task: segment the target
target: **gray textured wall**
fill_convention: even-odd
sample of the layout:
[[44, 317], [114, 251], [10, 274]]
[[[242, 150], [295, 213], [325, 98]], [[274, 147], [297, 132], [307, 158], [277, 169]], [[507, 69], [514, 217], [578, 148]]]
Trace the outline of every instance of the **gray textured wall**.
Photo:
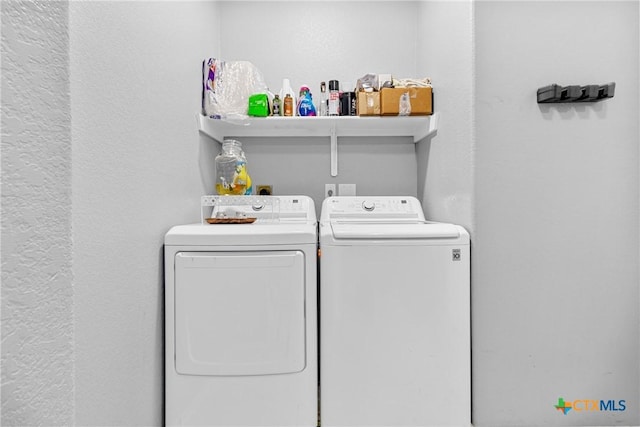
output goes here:
[[73, 245], [75, 352], [75, 424], [81, 426], [162, 425], [164, 385], [163, 378], [163, 236], [172, 225], [199, 221], [199, 197], [203, 193], [198, 160], [200, 147], [196, 122], [201, 93], [201, 62], [204, 57], [217, 55], [215, 31], [218, 3], [205, 1], [121, 1], [82, 2], [73, 0], [70, 4], [71, 75], [73, 163]]
[[71, 167], [68, 8], [66, 2], [3, 1], [1, 5], [2, 33], [2, 101], [1, 190], [2, 216], [1, 220], [2, 304], [2, 369], [1, 382], [2, 404], [1, 425], [72, 425], [74, 413], [72, 283], [71, 258]]
[[[465, 2], [421, 4], [417, 18], [434, 27], [419, 29], [421, 54], [410, 66], [435, 78], [437, 109], [442, 112], [441, 128], [431, 147], [419, 145], [419, 192], [431, 217], [463, 223], [472, 230], [474, 243], [474, 413], [477, 425], [604, 424], [638, 421], [638, 2], [477, 2], [474, 16]], [[197, 196], [210, 189], [200, 169], [209, 168], [218, 146], [196, 132], [195, 116], [199, 106], [199, 58], [221, 54], [219, 10], [213, 2], [70, 2], [30, 2], [1, 1], [2, 33], [1, 259], [2, 265], [2, 340], [1, 361], [2, 425], [156, 425], [162, 419], [161, 350], [162, 289], [161, 238], [169, 225], [197, 220]], [[610, 78], [619, 82], [616, 98], [599, 106], [576, 109], [540, 109], [534, 102], [535, 88], [551, 82], [601, 82]], [[571, 414], [565, 418], [552, 407], [560, 395], [568, 399], [595, 398], [627, 399], [637, 404], [622, 414]], [[270, 174], [268, 146], [250, 145], [256, 176], [284, 189]], [[224, 52], [252, 59], [258, 56], [254, 44], [227, 39]], [[610, 60], [582, 63], [596, 45]], [[225, 13], [241, 17], [247, 4], [226, 5]], [[288, 70], [274, 59], [271, 72], [279, 78]], [[446, 29], [455, 40], [441, 39], [444, 21], [461, 26]], [[329, 164], [322, 160], [324, 169], [311, 191], [322, 186]], [[551, 64], [540, 60], [553, 47], [558, 56]], [[479, 51], [469, 56], [463, 46], [476, 44]], [[70, 122], [70, 89], [73, 97], [73, 128]], [[560, 61], [578, 52], [568, 66]], [[577, 10], [586, 15], [570, 24]], [[581, 18], [599, 22], [587, 28]], [[557, 328], [573, 330], [572, 334], [557, 334]], [[224, 24], [234, 29], [240, 17]], [[286, 183], [287, 173], [274, 176]], [[549, 24], [550, 16], [563, 21]]]
[[[639, 194], [638, 155], [639, 58], [638, 2], [590, 1], [525, 2], [483, 1], [475, 4], [476, 51], [475, 198], [476, 231], [473, 238], [472, 305], [474, 424], [478, 426], [587, 425], [637, 425], [640, 421], [638, 360], [640, 356], [638, 244]], [[536, 103], [536, 89], [554, 82], [561, 84], [601, 84], [611, 81], [617, 82], [615, 98], [597, 103], [544, 105]], [[626, 411], [584, 411], [580, 405], [565, 415], [553, 408], [561, 396], [565, 400], [626, 400]]]
[[424, 1], [419, 3], [417, 48], [418, 74], [432, 77], [434, 85], [434, 108], [440, 113], [437, 136], [431, 140], [425, 140], [416, 145], [418, 169], [418, 196], [422, 201], [426, 217], [432, 220], [461, 224], [473, 235], [473, 170], [474, 166], [473, 101], [473, 86], [475, 82], [473, 48], [473, 7], [470, 1]]

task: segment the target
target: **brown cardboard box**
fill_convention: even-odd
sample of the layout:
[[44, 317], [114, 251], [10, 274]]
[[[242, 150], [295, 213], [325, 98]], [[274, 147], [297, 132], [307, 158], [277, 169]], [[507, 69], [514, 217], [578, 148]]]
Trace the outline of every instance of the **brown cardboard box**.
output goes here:
[[381, 88], [380, 95], [381, 115], [391, 115], [395, 116], [399, 115], [400, 97], [408, 91], [411, 105], [411, 115], [429, 115], [433, 114], [432, 97], [432, 87], [409, 87], [401, 88], [398, 87], [394, 88]]
[[370, 92], [359, 91], [357, 94], [357, 114], [360, 116], [378, 116], [381, 114], [380, 103], [380, 92]]

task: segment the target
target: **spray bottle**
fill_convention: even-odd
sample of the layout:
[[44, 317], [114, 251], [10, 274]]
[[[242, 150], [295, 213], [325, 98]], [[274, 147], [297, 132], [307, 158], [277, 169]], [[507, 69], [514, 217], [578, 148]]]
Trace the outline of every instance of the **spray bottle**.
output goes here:
[[[297, 104], [295, 93], [288, 78], [284, 78], [286, 79], [283, 79], [282, 87], [279, 93], [279, 98], [284, 101], [287, 95], [288, 93], [292, 99], [293, 106], [296, 106]], [[292, 109], [294, 110], [292, 115], [296, 115], [295, 108]]]

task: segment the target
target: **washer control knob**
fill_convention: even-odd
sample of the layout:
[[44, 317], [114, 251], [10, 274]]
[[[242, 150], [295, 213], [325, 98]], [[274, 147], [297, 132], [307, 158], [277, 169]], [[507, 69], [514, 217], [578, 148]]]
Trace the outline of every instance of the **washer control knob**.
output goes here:
[[252, 209], [255, 211], [259, 211], [263, 209], [264, 208], [264, 204], [260, 203], [257, 203], [252, 205]]
[[373, 211], [375, 208], [375, 203], [372, 201], [364, 201], [362, 204], [363, 209], [366, 211]]

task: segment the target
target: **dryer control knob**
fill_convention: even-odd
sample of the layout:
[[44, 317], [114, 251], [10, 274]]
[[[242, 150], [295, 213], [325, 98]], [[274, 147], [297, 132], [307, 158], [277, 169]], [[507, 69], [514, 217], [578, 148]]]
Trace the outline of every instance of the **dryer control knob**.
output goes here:
[[373, 211], [375, 208], [375, 203], [371, 201], [364, 201], [362, 204], [363, 209], [367, 211]]

